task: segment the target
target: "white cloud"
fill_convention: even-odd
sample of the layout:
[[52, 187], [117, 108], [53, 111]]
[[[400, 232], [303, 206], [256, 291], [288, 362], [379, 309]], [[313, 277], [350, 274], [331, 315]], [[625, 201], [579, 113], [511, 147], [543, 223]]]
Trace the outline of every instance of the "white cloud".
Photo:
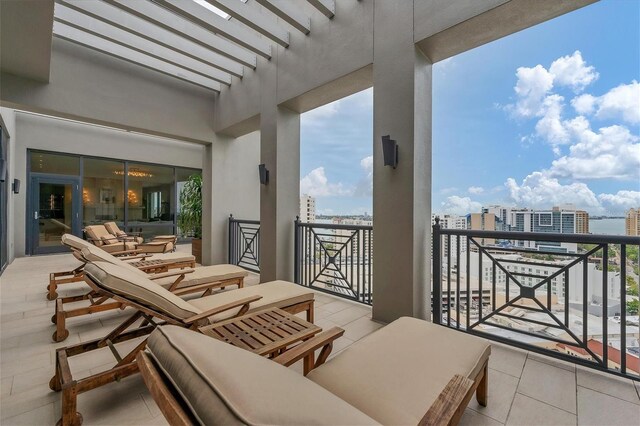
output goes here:
[[557, 85], [568, 86], [577, 92], [584, 90], [584, 88], [598, 79], [599, 75], [593, 66], [587, 66], [583, 59], [580, 51], [576, 51], [570, 56], [564, 56], [557, 59], [550, 66], [549, 71], [554, 77], [553, 81]]
[[471, 194], [480, 194], [484, 192], [484, 188], [476, 186], [472, 186], [468, 188], [468, 192]]
[[446, 199], [446, 201], [442, 203], [442, 212], [459, 215], [465, 215], [469, 213], [478, 212], [480, 211], [482, 206], [481, 203], [473, 201], [468, 197], [451, 196]]
[[550, 73], [541, 65], [537, 65], [533, 68], [523, 67], [517, 68], [516, 75], [518, 80], [514, 89], [518, 98], [515, 106], [511, 106], [516, 115], [523, 117], [531, 117], [540, 115], [543, 102], [547, 94], [553, 87], [553, 82], [554, 76]]
[[354, 196], [371, 196], [373, 192], [373, 156], [369, 156], [364, 158], [360, 161], [360, 165], [364, 172], [365, 172], [365, 176], [358, 182], [354, 191]]
[[620, 118], [625, 121], [632, 124], [640, 123], [640, 83], [634, 80], [629, 84], [622, 84], [612, 89], [602, 96], [595, 99], [595, 103], [599, 106], [596, 115], [599, 118]]
[[587, 115], [592, 114], [595, 110], [597, 98], [589, 94], [583, 94], [572, 99], [571, 103], [574, 108], [578, 114]]
[[554, 94], [546, 97], [543, 102], [541, 109], [543, 111], [543, 116], [538, 122], [535, 127], [537, 134], [542, 137], [553, 145], [570, 143], [569, 133], [565, 128], [561, 119], [562, 115], [564, 97]]
[[339, 112], [340, 108], [340, 104], [342, 100], [336, 101], [309, 111], [301, 115], [306, 125], [324, 125], [326, 121], [334, 116]]
[[621, 190], [614, 194], [601, 194], [597, 197], [609, 211], [619, 212], [627, 210], [631, 208], [636, 208], [640, 207], [640, 191]]
[[544, 208], [554, 205], [571, 203], [582, 208], [597, 208], [600, 206], [596, 195], [590, 190], [586, 184], [577, 182], [565, 185], [560, 183], [557, 179], [549, 177], [543, 172], [538, 171], [527, 176], [520, 185], [512, 178], [508, 178], [506, 184], [509, 194], [511, 200], [520, 206]]
[[569, 148], [569, 154], [553, 161], [549, 172], [550, 176], [578, 179], [623, 179], [640, 181], [640, 138], [634, 135], [624, 126], [613, 126], [602, 128], [596, 133], [591, 129], [588, 121], [584, 117], [580, 116], [572, 120], [565, 122], [565, 127], [577, 142]]
[[457, 191], [459, 189], [456, 187], [447, 187], [439, 190], [439, 193], [444, 195], [452, 193]]
[[340, 183], [335, 184], [329, 183], [325, 173], [324, 167], [318, 167], [302, 178], [300, 182], [300, 190], [302, 194], [307, 194], [314, 197], [343, 196], [352, 193]]

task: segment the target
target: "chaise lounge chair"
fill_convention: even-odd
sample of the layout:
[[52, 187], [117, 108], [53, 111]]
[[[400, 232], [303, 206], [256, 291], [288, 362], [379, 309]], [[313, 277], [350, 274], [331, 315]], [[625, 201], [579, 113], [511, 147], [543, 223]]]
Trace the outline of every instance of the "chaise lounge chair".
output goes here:
[[136, 250], [143, 253], [165, 253], [173, 251], [174, 247], [173, 242], [166, 240], [156, 240], [149, 242], [144, 242], [140, 243], [132, 241], [124, 241], [111, 234], [104, 225], [88, 225], [84, 230], [90, 242], [108, 252], [117, 251], [122, 251], [124, 246], [124, 250]]
[[[314, 292], [291, 282], [275, 281], [186, 301], [148, 279], [132, 272], [121, 266], [103, 262], [88, 263], [85, 269], [84, 279], [99, 297], [106, 297], [122, 304], [122, 308], [131, 307], [136, 312], [103, 338], [66, 347], [56, 350], [55, 376], [50, 380], [50, 388], [55, 391], [62, 391], [62, 425], [80, 424], [82, 418], [76, 412], [77, 395], [136, 373], [138, 368], [134, 357], [145, 347], [145, 338], [123, 357], [117, 351], [116, 344], [148, 335], [160, 322], [192, 329], [260, 309], [276, 307], [293, 314], [306, 311], [308, 321], [313, 322], [314, 302]], [[82, 379], [73, 379], [68, 358], [109, 346], [117, 362], [113, 368]], [[139, 320], [143, 320], [141, 324], [130, 330]]]
[[[211, 294], [213, 290], [235, 285], [242, 288], [248, 272], [242, 268], [235, 265], [224, 264], [198, 267], [194, 269], [190, 268], [158, 273], [143, 271], [105, 252], [97, 247], [89, 245], [80, 251], [80, 259], [86, 263], [91, 262], [105, 262], [120, 266], [134, 274], [150, 279], [155, 283], [180, 296], [201, 292], [203, 297]], [[101, 297], [92, 290], [82, 295], [63, 297], [56, 299], [55, 311], [52, 321], [57, 326], [52, 338], [56, 343], [64, 340], [70, 335], [66, 327], [66, 319], [119, 308], [121, 304], [105, 297]], [[85, 306], [68, 309], [65, 305], [77, 302], [85, 302]]]
[[348, 347], [330, 360], [319, 359], [306, 378], [286, 368], [323, 344], [324, 332], [270, 360], [201, 334], [171, 326], [164, 326], [155, 330], [148, 339], [147, 349], [137, 355], [140, 370], [151, 393], [168, 422], [173, 425], [273, 424], [282, 425], [312, 424], [321, 425], [349, 424], [432, 425], [456, 425], [475, 391], [479, 404], [487, 406], [487, 366], [491, 347], [485, 340], [458, 332], [424, 321], [405, 317], [397, 320]]
[[[189, 254], [177, 253], [141, 254], [135, 250], [127, 250], [123, 251], [108, 253], [114, 256], [118, 256], [122, 260], [141, 270], [149, 272], [166, 272], [171, 269], [184, 268], [191, 268], [195, 267], [195, 257]], [[78, 267], [70, 271], [63, 271], [50, 273], [47, 289], [47, 300], [55, 300], [58, 296], [57, 289], [59, 285], [73, 283], [83, 281], [83, 271], [85, 262], [79, 254], [82, 249], [86, 247], [98, 247], [86, 241], [71, 234], [64, 234], [61, 239], [62, 244], [68, 247], [81, 263]]]
[[[120, 239], [124, 241], [133, 241], [141, 245], [144, 241], [140, 233], [127, 233], [121, 230], [118, 226], [116, 222], [105, 222], [104, 225], [108, 232]], [[153, 237], [152, 240], [153, 241], [171, 242], [173, 246], [173, 251], [175, 251], [175, 246], [177, 242], [177, 236], [173, 235], [159, 235]]]

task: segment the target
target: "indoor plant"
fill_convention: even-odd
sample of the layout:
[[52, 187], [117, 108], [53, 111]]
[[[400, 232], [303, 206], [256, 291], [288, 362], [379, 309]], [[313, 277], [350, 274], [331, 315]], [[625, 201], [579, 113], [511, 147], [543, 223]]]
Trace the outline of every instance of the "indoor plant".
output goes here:
[[178, 217], [178, 226], [183, 234], [192, 237], [192, 253], [195, 257], [197, 263], [202, 263], [202, 176], [198, 174], [194, 174], [188, 178], [180, 193], [179, 199], [180, 201], [180, 211]]

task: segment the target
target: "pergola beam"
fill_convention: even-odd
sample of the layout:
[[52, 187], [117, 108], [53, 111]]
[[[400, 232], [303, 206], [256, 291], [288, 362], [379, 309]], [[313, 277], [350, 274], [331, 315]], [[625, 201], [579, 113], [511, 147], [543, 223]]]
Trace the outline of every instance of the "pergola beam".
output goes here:
[[260, 4], [280, 18], [305, 34], [309, 34], [310, 30], [310, 18], [307, 16], [296, 7], [292, 7], [289, 3], [284, 2], [281, 0], [255, 0]]
[[118, 8], [194, 42], [253, 69], [256, 68], [257, 60], [255, 54], [203, 28], [177, 16], [173, 13], [153, 3], [146, 0], [102, 0]]
[[257, 9], [245, 3], [235, 0], [205, 0], [210, 4], [223, 11], [235, 19], [252, 29], [269, 38], [283, 47], [289, 47], [289, 32], [278, 25], [277, 21], [267, 14], [262, 13]]
[[220, 92], [221, 88], [220, 83], [210, 79], [163, 61], [127, 48], [89, 33], [67, 25], [60, 22], [54, 22], [53, 32], [54, 36], [88, 48], [129, 62], [161, 73], [169, 76], [213, 91]]
[[66, 6], [89, 16], [148, 40], [214, 67], [240, 78], [243, 76], [243, 65], [201, 45], [193, 42], [159, 26], [117, 8], [102, 1], [80, 1], [56, 0], [58, 4]]
[[226, 85], [231, 85], [231, 75], [201, 62], [136, 35], [67, 7], [59, 3], [55, 9], [54, 20], [76, 28], [112, 42], [171, 64], [212, 79]]
[[328, 18], [331, 19], [335, 16], [335, 0], [306, 0], [314, 7]]
[[271, 46], [268, 42], [257, 35], [238, 25], [223, 18], [214, 12], [192, 1], [174, 0], [156, 0], [156, 3], [163, 6], [169, 10], [199, 26], [226, 38], [248, 50], [269, 59], [271, 58]]

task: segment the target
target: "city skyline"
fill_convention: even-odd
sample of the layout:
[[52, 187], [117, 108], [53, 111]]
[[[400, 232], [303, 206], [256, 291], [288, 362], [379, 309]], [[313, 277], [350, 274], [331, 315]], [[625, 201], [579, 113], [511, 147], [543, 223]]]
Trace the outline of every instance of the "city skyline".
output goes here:
[[[640, 206], [640, 36], [630, 21], [640, 13], [639, 3], [603, 1], [434, 65], [432, 212], [458, 214], [478, 212], [483, 205], [499, 204], [517, 207], [548, 208], [558, 204], [571, 203], [593, 215], [622, 216], [627, 209]], [[371, 188], [373, 163], [371, 155], [373, 90], [369, 89], [304, 114], [301, 120], [301, 192], [316, 196], [318, 214], [354, 215], [372, 211]]]

